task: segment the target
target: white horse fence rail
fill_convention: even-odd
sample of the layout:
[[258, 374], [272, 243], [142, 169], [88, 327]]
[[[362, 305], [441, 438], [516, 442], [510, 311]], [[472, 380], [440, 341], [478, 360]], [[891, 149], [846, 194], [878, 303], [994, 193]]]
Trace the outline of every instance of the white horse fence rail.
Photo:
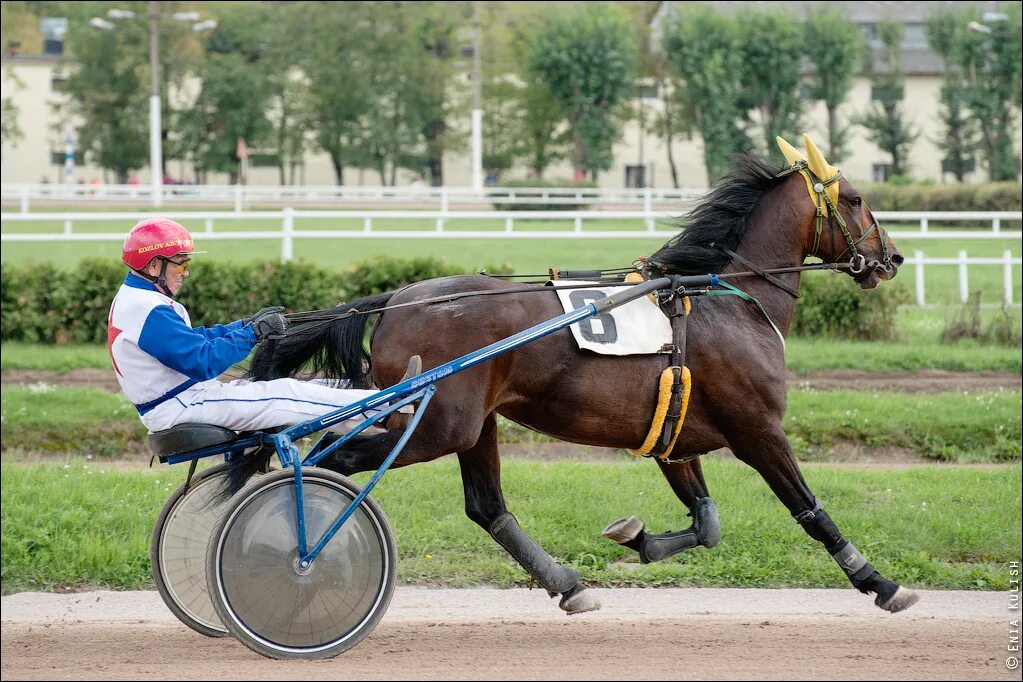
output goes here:
[[[295, 239], [584, 239], [667, 238], [677, 231], [670, 223], [672, 216], [652, 211], [540, 211], [298, 210], [288, 207], [280, 210], [236, 212], [226, 211], [161, 211], [160, 216], [175, 218], [189, 226], [203, 225], [203, 230], [192, 229], [201, 240], [275, 240], [281, 243], [280, 255], [283, 262], [293, 260]], [[128, 225], [153, 214], [144, 212], [39, 213], [0, 213], [0, 243], [27, 243], [93, 241], [122, 242]], [[885, 224], [915, 222], [919, 231], [889, 231], [893, 239], [948, 240], [1023, 240], [1023, 232], [1001, 230], [1002, 221], [1023, 221], [1023, 212], [878, 212], [874, 216]], [[971, 258], [962, 250], [957, 258], [928, 258], [919, 249], [904, 264], [915, 267], [915, 303], [926, 306], [924, 271], [927, 266], [959, 266], [959, 299], [965, 303], [969, 297], [969, 266], [1003, 266], [1003, 302], [1013, 306], [1013, 268], [1022, 262], [1007, 249], [1000, 258]], [[217, 224], [257, 221], [279, 223], [279, 229], [215, 230]], [[931, 223], [940, 221], [956, 224], [990, 220], [991, 228], [931, 230]], [[295, 228], [297, 220], [308, 224], [320, 221], [345, 222], [359, 225], [358, 229]], [[117, 232], [75, 231], [75, 224], [113, 223], [119, 227]], [[612, 222], [615, 228], [631, 224], [631, 229], [592, 228], [594, 224]], [[413, 224], [412, 229], [395, 229], [396, 220]], [[528, 223], [547, 222], [546, 227], [531, 230]], [[571, 224], [571, 229], [554, 229], [550, 223]], [[474, 229], [462, 229], [456, 224], [468, 220]], [[63, 227], [60, 231], [39, 231], [39, 226], [48, 230], [55, 224]], [[18, 232], [6, 231], [18, 225]]]

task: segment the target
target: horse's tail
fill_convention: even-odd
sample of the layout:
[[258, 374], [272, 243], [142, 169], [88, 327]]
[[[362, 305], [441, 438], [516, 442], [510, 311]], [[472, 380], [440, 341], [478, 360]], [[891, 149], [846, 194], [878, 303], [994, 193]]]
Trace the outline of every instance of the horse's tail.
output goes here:
[[[338, 315], [338, 319], [297, 323], [290, 326], [282, 337], [264, 342], [256, 351], [246, 377], [253, 380], [267, 380], [295, 375], [301, 369], [308, 366], [311, 371], [333, 379], [347, 378], [353, 387], [367, 388], [370, 365], [369, 356], [364, 347], [363, 340], [370, 315], [364, 314], [339, 317], [347, 312], [372, 313], [384, 307], [395, 292], [386, 293], [362, 298], [346, 305], [337, 306], [332, 312]], [[264, 445], [249, 453], [230, 458], [224, 483], [217, 498], [224, 501], [241, 489], [254, 473], [265, 470], [274, 451], [273, 445]]]
[[333, 309], [330, 315], [337, 318], [292, 324], [282, 337], [265, 342], [256, 350], [246, 377], [253, 380], [267, 380], [295, 375], [302, 367], [331, 379], [348, 379], [353, 387], [368, 387], [367, 377], [370, 369], [369, 356], [364, 347], [363, 341], [370, 315], [366, 314], [343, 316], [349, 312], [371, 313], [384, 307], [395, 292], [386, 293], [365, 297]]

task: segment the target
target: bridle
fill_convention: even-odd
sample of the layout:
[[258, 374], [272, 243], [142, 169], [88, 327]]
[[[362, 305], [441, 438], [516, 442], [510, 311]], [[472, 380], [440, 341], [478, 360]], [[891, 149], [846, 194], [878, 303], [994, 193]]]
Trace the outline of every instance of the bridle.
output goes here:
[[[847, 244], [846, 249], [834, 259], [839, 263], [845, 254], [849, 252], [848, 271], [855, 276], [877, 268], [883, 268], [886, 272], [893, 273], [895, 268], [887, 245], [888, 235], [871, 213], [872, 225], [857, 239], [853, 238], [846, 222], [839, 212], [835, 203], [827, 193], [826, 188], [840, 180], [843, 174], [838, 170], [831, 178], [821, 179], [810, 169], [807, 160], [800, 159], [778, 173], [776, 177], [784, 177], [797, 172], [809, 179], [816, 198], [816, 216], [815, 235], [813, 245], [808, 255], [818, 257], [823, 229], [824, 207], [828, 208], [827, 215], [832, 242], [834, 244], [836, 223]], [[870, 237], [876, 230], [881, 243], [882, 261], [868, 260], [855, 248]]]

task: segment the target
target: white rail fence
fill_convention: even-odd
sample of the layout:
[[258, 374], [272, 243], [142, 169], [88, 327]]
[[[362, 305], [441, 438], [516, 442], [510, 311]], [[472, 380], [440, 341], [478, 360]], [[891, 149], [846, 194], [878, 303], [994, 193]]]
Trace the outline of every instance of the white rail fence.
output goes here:
[[[295, 239], [491, 239], [495, 238], [542, 239], [583, 238], [587, 239], [666, 238], [675, 233], [674, 229], [656, 229], [658, 222], [668, 228], [671, 216], [645, 211], [371, 211], [307, 211], [285, 208], [278, 211], [220, 212], [164, 212], [159, 215], [177, 219], [191, 227], [203, 223], [202, 231], [192, 228], [199, 240], [280, 240], [282, 261], [293, 260]], [[63, 225], [60, 232], [1, 232], [0, 243], [99, 241], [122, 242], [129, 224], [153, 214], [146, 212], [121, 212], [55, 213], [0, 213], [0, 223], [5, 231], [15, 225], [46, 223]], [[1023, 232], [1000, 230], [1000, 220], [1023, 221], [1023, 212], [876, 212], [875, 217], [884, 222], [919, 222], [920, 231], [890, 231], [893, 239], [945, 240], [950, 239], [1011, 239], [1023, 241]], [[1003, 302], [1013, 306], [1013, 267], [1022, 263], [1007, 250], [1000, 258], [969, 258], [964, 250], [955, 258], [927, 258], [919, 250], [904, 263], [915, 267], [916, 303], [921, 306], [926, 305], [924, 272], [926, 266], [958, 265], [960, 301], [967, 302], [969, 294], [969, 266], [1003, 266]], [[940, 220], [951, 222], [992, 220], [992, 229], [930, 231], [930, 222]], [[296, 221], [359, 221], [361, 229], [296, 229]], [[216, 223], [235, 223], [253, 221], [280, 221], [280, 229], [236, 230], [214, 230]], [[572, 230], [544, 230], [516, 229], [516, 222], [553, 221], [571, 223]], [[126, 227], [117, 232], [75, 232], [75, 223], [113, 222]], [[644, 227], [624, 230], [584, 229], [584, 222], [607, 222], [631, 222]], [[504, 226], [500, 229], [449, 229], [449, 224], [464, 220], [496, 222]], [[374, 226], [380, 220], [414, 220], [429, 227], [425, 229], [396, 229]]]
[[[450, 187], [309, 186], [177, 185], [166, 185], [161, 196], [165, 204], [225, 203], [233, 205], [234, 212], [243, 212], [247, 206], [260, 203], [315, 204], [332, 203], [406, 203], [437, 207], [440, 211], [447, 211], [452, 204], [523, 204], [584, 206], [594, 204], [617, 206], [640, 206], [648, 209], [655, 204], [681, 205], [700, 199], [708, 190], [692, 188], [537, 188], [487, 187], [478, 192], [470, 187]], [[0, 199], [7, 202], [18, 202], [21, 213], [29, 213], [33, 201], [44, 203], [66, 201], [92, 203], [151, 202], [152, 196], [151, 185], [75, 185], [7, 183], [0, 187]]]

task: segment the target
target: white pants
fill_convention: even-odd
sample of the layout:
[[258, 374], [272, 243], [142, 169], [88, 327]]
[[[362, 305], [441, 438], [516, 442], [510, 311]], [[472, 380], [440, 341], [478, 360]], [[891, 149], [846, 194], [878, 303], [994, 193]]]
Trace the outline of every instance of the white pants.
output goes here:
[[[339, 388], [340, 383], [323, 380], [301, 381], [287, 378], [268, 381], [237, 380], [227, 383], [214, 380], [199, 383], [141, 416], [141, 420], [150, 431], [164, 430], [183, 423], [202, 423], [215, 425], [237, 431], [254, 431], [280, 426], [295, 424], [319, 417], [372, 395], [378, 391], [346, 388]], [[346, 430], [363, 422], [366, 418], [361, 415], [340, 424], [332, 426], [330, 430]], [[375, 414], [378, 410], [371, 410], [368, 416]]]

